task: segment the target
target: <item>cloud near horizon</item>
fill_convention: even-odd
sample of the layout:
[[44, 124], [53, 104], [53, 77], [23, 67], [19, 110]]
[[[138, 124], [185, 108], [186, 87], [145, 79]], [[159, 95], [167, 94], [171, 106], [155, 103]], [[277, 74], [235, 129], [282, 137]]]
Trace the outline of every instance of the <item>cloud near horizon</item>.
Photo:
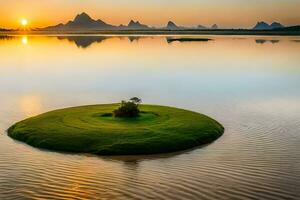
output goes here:
[[1, 15], [0, 22], [0, 27], [9, 28], [18, 28], [21, 18], [28, 18], [31, 27], [43, 27], [60, 23], [65, 23], [69, 20], [72, 20], [77, 13], [85, 12], [95, 19], [101, 19], [113, 25], [126, 24], [132, 19], [154, 26], [164, 26], [170, 19], [180, 25], [189, 26], [218, 24], [222, 27], [229, 28], [235, 28], [240, 27], [244, 28], [254, 26], [257, 21], [265, 21], [270, 23], [274, 21], [278, 21], [286, 25], [293, 25], [300, 24], [300, 12], [298, 11], [300, 4], [300, 0], [229, 0], [225, 1], [215, 0], [154, 0], [150, 1], [142, 0], [116, 1], [102, 0], [46, 0], [42, 1], [38, 0], [12, 0], [8, 1], [0, 0], [1, 4], [0, 11]]

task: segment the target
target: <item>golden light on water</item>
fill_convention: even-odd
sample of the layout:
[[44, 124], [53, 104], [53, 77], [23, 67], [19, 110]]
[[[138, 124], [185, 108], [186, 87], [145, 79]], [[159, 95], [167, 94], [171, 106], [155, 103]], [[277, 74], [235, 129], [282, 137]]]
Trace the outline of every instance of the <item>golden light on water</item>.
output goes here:
[[23, 36], [21, 40], [22, 44], [26, 45], [27, 43], [28, 45], [28, 37], [27, 36]]
[[23, 96], [20, 100], [20, 107], [25, 116], [28, 117], [34, 116], [40, 113], [41, 113], [42, 108], [41, 104], [41, 100], [40, 96], [32, 95], [26, 95], [28, 96]]

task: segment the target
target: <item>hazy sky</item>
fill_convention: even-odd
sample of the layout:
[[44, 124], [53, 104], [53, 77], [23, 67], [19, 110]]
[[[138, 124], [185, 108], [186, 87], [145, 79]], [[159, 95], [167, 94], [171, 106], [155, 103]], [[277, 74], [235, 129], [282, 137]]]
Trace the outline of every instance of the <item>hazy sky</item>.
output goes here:
[[263, 20], [267, 22], [278, 21], [288, 25], [300, 24], [300, 0], [8, 0], [10, 1], [0, 0], [0, 27], [13, 28], [19, 27], [19, 23], [22, 18], [27, 18], [30, 22], [30, 27], [41, 27], [56, 24], [62, 22], [64, 23], [73, 18], [78, 13], [85, 11], [94, 18], [99, 18], [109, 23], [117, 25], [122, 24], [127, 24], [130, 19], [138, 20], [149, 25], [160, 26], [166, 25], [167, 21], [172, 20], [181, 25], [189, 26], [202, 24], [203, 25], [210, 25], [216, 23], [222, 27], [253, 27], [256, 21]]

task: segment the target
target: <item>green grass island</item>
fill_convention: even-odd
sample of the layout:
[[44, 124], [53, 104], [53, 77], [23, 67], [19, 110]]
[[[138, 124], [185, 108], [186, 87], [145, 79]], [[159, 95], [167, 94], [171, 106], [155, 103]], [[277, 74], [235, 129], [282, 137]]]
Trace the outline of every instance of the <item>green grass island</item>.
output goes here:
[[223, 126], [216, 121], [205, 115], [190, 111], [171, 107], [152, 105], [139, 105], [139, 112], [137, 117], [116, 117], [115, 114], [120, 104], [104, 104], [100, 105], [94, 105], [75, 107], [62, 109], [49, 112], [24, 120], [15, 124], [8, 129], [8, 135], [12, 138], [34, 147], [50, 150], [74, 153], [89, 153], [101, 155], [143, 155], [150, 154], [167, 153], [184, 150], [213, 142], [223, 134], [224, 130]]

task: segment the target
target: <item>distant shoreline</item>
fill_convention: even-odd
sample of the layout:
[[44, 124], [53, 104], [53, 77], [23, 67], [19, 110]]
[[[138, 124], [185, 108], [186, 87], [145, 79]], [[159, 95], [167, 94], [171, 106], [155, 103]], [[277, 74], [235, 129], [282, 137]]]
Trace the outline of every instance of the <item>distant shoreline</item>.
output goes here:
[[262, 35], [271, 36], [300, 36], [300, 30], [251, 30], [243, 29], [239, 30], [233, 29], [229, 29], [207, 30], [191, 30], [185, 29], [187, 30], [86, 30], [54, 31], [9, 31], [11, 30], [5, 31], [0, 31], [0, 35], [64, 35], [68, 34], [72, 35], [76, 35], [80, 34], [85, 35], [95, 35], [99, 34], [106, 35], [257, 35], [264, 36]]

